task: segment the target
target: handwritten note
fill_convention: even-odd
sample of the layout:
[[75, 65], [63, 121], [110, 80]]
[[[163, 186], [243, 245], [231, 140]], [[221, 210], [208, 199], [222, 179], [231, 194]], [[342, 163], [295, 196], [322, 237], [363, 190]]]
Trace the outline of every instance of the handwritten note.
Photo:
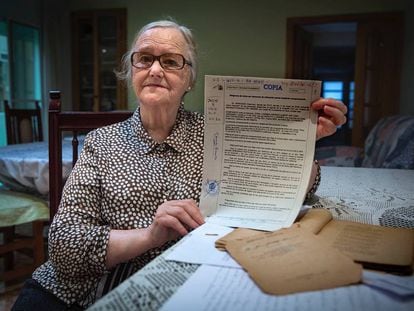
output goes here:
[[325, 244], [321, 239], [298, 226], [294, 226], [290, 228], [268, 233], [258, 234], [242, 240], [231, 240], [227, 242], [226, 248], [234, 259], [241, 265], [264, 292], [271, 294], [284, 294], [325, 289], [357, 283], [361, 280], [362, 272], [362, 266], [353, 262], [353, 260]]

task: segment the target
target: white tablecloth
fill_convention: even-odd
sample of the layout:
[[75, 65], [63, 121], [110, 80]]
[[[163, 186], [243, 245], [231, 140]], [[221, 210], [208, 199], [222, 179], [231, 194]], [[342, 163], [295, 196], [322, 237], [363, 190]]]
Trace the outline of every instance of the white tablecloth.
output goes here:
[[342, 167], [322, 167], [322, 178], [320, 187], [317, 192], [316, 202], [312, 202], [314, 207], [322, 207], [331, 211], [334, 218], [384, 226], [397, 227], [414, 228], [414, 170], [395, 169], [362, 168]]
[[[37, 194], [43, 196], [47, 196], [49, 192], [49, 155], [47, 142], [38, 142], [33, 143], [10, 145], [0, 148], [0, 181], [6, 186], [14, 190]], [[72, 167], [72, 147], [71, 140], [64, 139], [62, 144], [63, 164], [63, 178], [67, 179]], [[79, 152], [83, 144], [83, 139], [79, 139]]]
[[[389, 226], [414, 228], [414, 170], [378, 169], [360, 168], [322, 167], [322, 177], [321, 184], [314, 202], [309, 202], [315, 207], [322, 207], [330, 210], [335, 218]], [[165, 258], [174, 246], [156, 258], [89, 308], [94, 311], [113, 310], [123, 311], [138, 310], [158, 310], [177, 290], [183, 284], [195, 273], [200, 265], [165, 260]], [[413, 310], [414, 302], [412, 298], [399, 300], [385, 292], [383, 294], [370, 288], [365, 288], [371, 293], [371, 297], [363, 297], [350, 293], [349, 298], [354, 300], [337, 307], [336, 310], [352, 310], [352, 304], [358, 305], [360, 310], [371, 310], [375, 306], [381, 305], [380, 310]], [[308, 304], [311, 302], [321, 302], [319, 295], [325, 295], [327, 291], [317, 291], [309, 293], [289, 295], [291, 302], [291, 310], [308, 310], [307, 306], [312, 305], [314, 310], [325, 310], [324, 306]], [[305, 295], [316, 297], [316, 301], [307, 299]], [[237, 300], [246, 297], [231, 297]], [[370, 300], [372, 296], [381, 300]], [[365, 285], [356, 285], [352, 287], [360, 287]], [[269, 307], [270, 311], [276, 308]], [[192, 297], [188, 297], [190, 303]], [[236, 287], [241, 285], [237, 282]]]

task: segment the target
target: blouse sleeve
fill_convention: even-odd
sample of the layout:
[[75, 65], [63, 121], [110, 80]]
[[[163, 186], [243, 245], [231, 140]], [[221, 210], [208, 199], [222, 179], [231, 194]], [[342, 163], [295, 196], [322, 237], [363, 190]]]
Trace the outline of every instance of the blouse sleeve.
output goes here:
[[314, 182], [311, 188], [308, 192], [306, 196], [305, 200], [307, 200], [311, 199], [316, 192], [320, 184], [321, 180], [321, 168], [317, 160], [313, 161], [315, 162], [317, 169], [317, 174], [315, 178]]
[[86, 138], [82, 152], [64, 187], [60, 204], [49, 231], [49, 251], [50, 259], [58, 273], [62, 273], [74, 277], [99, 275], [106, 271], [106, 250], [109, 238], [110, 227], [104, 223], [100, 213], [101, 191], [100, 164], [102, 160], [102, 152], [96, 143], [97, 133], [92, 131]]

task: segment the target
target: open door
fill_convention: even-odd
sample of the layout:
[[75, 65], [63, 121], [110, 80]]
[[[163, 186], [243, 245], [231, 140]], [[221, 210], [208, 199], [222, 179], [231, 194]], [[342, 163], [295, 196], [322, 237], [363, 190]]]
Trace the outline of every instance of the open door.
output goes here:
[[288, 18], [287, 27], [287, 49], [286, 78], [292, 78], [313, 79], [312, 61], [307, 60], [312, 57], [304, 54], [311, 53], [312, 41], [312, 36], [303, 34], [304, 26], [309, 25], [353, 22], [357, 24], [357, 28], [355, 52], [355, 92], [352, 137], [352, 146], [363, 146], [366, 137], [371, 129], [380, 118], [398, 113], [399, 109], [401, 64], [403, 44], [403, 13], [392, 13], [384, 13], [349, 15], [314, 17]]
[[385, 18], [378, 20], [374, 20], [362, 21], [358, 23], [355, 74], [355, 125], [352, 134], [352, 141], [353, 145], [360, 146], [364, 146], [364, 141], [369, 132], [379, 119], [389, 115], [397, 114], [399, 111], [400, 87], [401, 64], [403, 44], [403, 27], [402, 18]]

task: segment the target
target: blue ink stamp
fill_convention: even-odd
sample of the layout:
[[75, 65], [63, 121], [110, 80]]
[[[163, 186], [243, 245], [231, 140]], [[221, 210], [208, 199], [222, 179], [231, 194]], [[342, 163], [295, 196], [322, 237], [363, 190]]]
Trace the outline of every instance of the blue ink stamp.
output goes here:
[[210, 195], [218, 194], [219, 186], [219, 185], [218, 181], [214, 180], [207, 180], [205, 186], [205, 187], [207, 194], [212, 194]]

